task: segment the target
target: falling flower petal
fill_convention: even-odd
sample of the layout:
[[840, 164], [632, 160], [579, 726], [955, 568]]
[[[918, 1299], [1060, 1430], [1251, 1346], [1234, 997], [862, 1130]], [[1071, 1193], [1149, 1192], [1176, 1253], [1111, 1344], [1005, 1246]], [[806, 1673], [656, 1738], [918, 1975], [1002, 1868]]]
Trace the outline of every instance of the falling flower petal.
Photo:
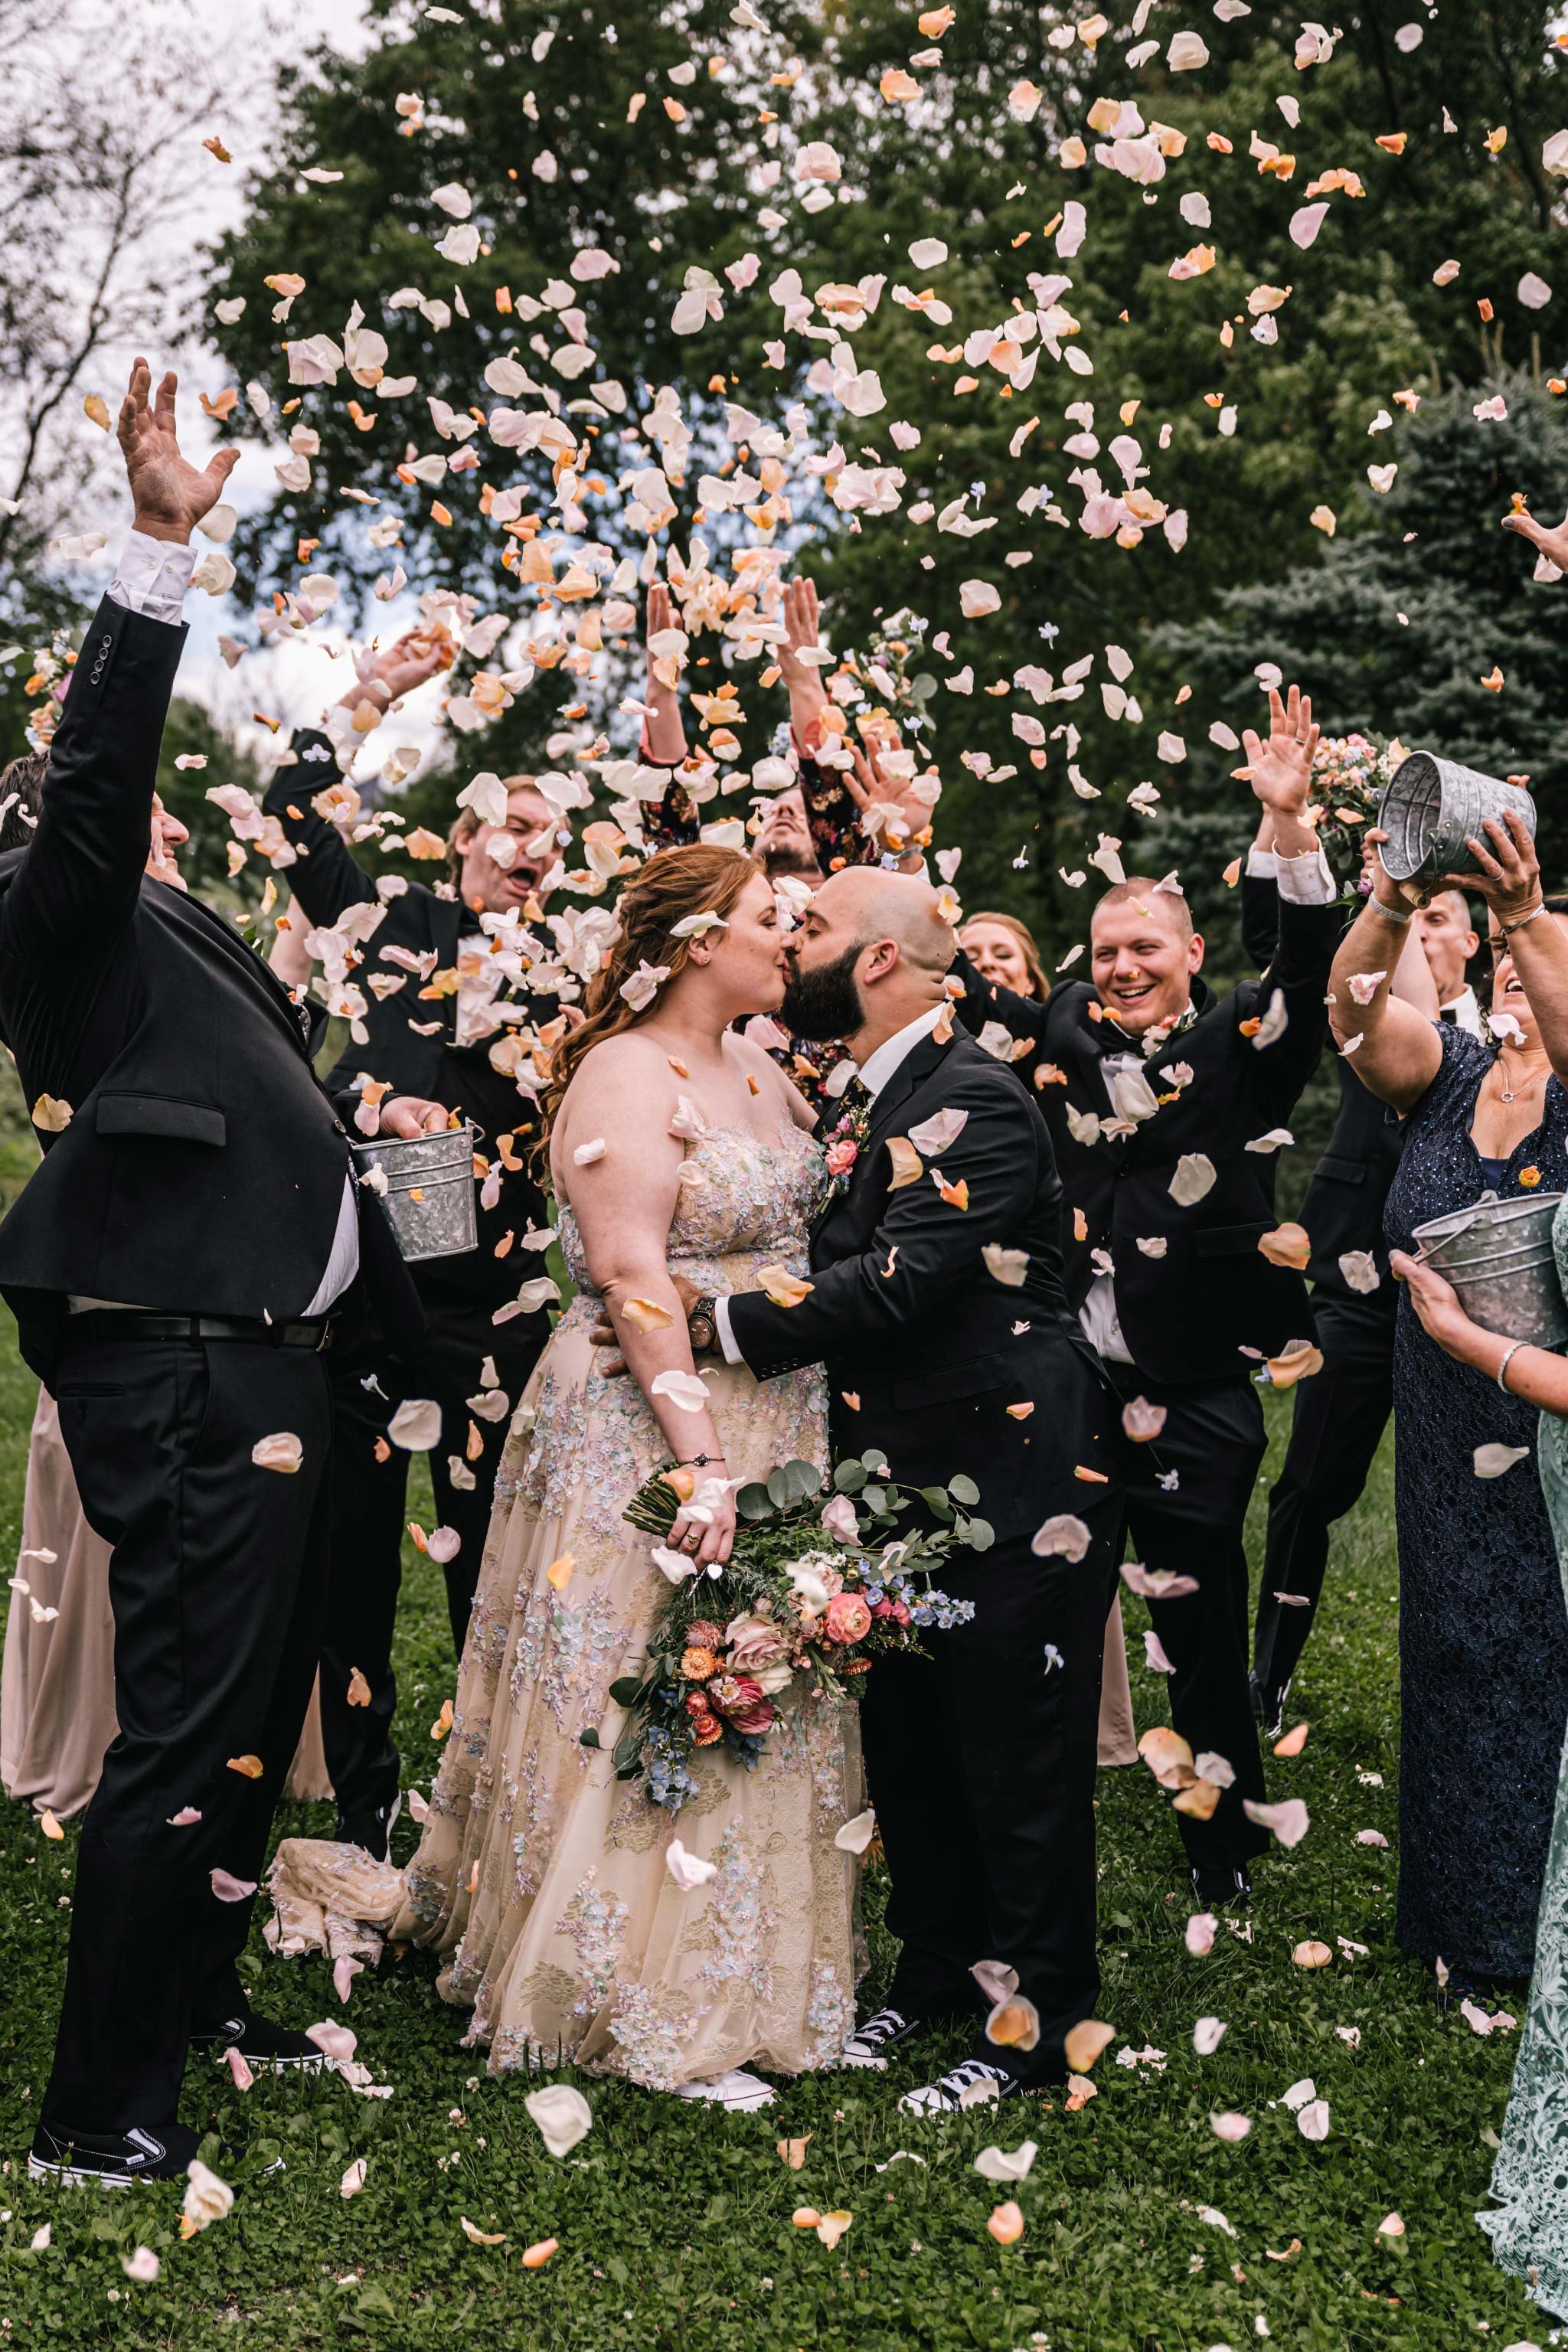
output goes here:
[[573, 2084], [550, 2084], [530, 2094], [523, 2105], [539, 2130], [551, 2157], [558, 2159], [563, 2158], [591, 2132], [593, 2122], [592, 2108], [583, 2093]]

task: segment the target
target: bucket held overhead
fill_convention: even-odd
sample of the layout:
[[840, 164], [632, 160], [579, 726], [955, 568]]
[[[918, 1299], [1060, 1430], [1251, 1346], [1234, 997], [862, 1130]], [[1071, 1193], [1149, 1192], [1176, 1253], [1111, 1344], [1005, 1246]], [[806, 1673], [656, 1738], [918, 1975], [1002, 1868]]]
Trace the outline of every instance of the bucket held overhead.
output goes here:
[[1479, 871], [1466, 843], [1474, 836], [1484, 840], [1483, 821], [1517, 813], [1533, 840], [1538, 821], [1532, 796], [1520, 787], [1418, 750], [1405, 759], [1388, 783], [1380, 804], [1378, 824], [1389, 836], [1382, 847], [1384, 868], [1394, 881], [1431, 882], [1447, 875]]

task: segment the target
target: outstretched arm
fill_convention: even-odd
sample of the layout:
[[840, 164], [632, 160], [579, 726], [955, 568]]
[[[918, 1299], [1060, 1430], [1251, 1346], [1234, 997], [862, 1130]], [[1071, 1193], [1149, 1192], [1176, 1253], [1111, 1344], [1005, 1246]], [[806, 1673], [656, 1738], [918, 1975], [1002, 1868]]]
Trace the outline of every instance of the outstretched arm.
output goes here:
[[100, 607], [83, 644], [53, 745], [37, 834], [6, 898], [4, 932], [6, 951], [57, 969], [78, 970], [131, 918], [149, 856], [158, 752], [184, 636], [183, 627], [153, 615], [153, 596], [128, 585], [133, 561], [145, 555], [144, 572], [154, 575], [163, 549], [174, 588], [165, 600], [174, 612], [188, 579], [190, 530], [216, 501], [238, 453], [222, 450], [200, 472], [181, 457], [175, 429], [175, 375], [166, 373], [153, 399], [148, 364], [136, 359], [117, 427], [134, 503], [132, 534], [116, 586]]
[[[287, 838], [301, 854], [289, 872], [290, 888], [312, 928], [330, 928], [348, 908], [375, 897], [374, 880], [361, 868], [338, 827], [311, 805], [313, 799], [337, 774], [330, 739], [317, 730], [300, 730], [291, 740], [296, 763], [276, 772], [263, 799], [266, 812], [278, 817]], [[374, 659], [365, 678], [357, 678], [338, 706], [353, 710], [367, 700], [384, 712], [428, 679], [440, 666], [441, 649], [418, 630], [407, 633]], [[305, 758], [307, 752], [327, 753], [328, 757]]]
[[[731, 1295], [725, 1304], [731, 1345], [762, 1378], [822, 1360], [858, 1342], [885, 1340], [901, 1331], [941, 1319], [952, 1300], [967, 1287], [993, 1280], [982, 1255], [984, 1246], [1018, 1230], [1022, 1214], [1034, 1200], [1040, 1152], [1050, 1148], [1044, 1124], [1025, 1097], [971, 1080], [953, 1085], [949, 1105], [968, 1114], [953, 1143], [927, 1160], [919, 1154], [920, 1174], [890, 1192], [869, 1249], [814, 1273], [812, 1290], [794, 1307], [780, 1307], [761, 1290]], [[893, 1165], [885, 1136], [872, 1147], [882, 1169]], [[914, 1154], [907, 1137], [898, 1137], [904, 1151]]]

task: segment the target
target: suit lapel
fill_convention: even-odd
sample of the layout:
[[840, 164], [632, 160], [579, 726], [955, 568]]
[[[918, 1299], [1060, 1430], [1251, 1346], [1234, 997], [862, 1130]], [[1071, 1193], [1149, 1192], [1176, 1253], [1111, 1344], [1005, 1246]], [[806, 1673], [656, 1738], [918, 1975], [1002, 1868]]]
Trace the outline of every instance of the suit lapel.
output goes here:
[[938, 1067], [952, 1049], [953, 1040], [941, 1045], [929, 1036], [920, 1041], [908, 1054], [872, 1105], [862, 1156], [862, 1165], [895, 1125], [899, 1113], [922, 1082]]

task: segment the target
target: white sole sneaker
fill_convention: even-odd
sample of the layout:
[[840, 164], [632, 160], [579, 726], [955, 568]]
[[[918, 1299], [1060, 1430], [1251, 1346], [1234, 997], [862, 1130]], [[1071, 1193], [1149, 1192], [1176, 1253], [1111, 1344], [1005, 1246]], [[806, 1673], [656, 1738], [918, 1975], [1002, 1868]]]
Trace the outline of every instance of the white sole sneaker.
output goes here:
[[721, 2077], [694, 2081], [677, 2086], [675, 2095], [687, 2099], [721, 2105], [731, 2111], [749, 2111], [773, 2103], [776, 2097], [775, 2091], [760, 2078], [744, 2070], [731, 2070]]
[[29, 2178], [71, 2187], [89, 2187], [96, 2185], [117, 2190], [128, 2189], [136, 2184], [136, 2176], [104, 2172], [49, 2162], [29, 2153], [27, 2167]]

